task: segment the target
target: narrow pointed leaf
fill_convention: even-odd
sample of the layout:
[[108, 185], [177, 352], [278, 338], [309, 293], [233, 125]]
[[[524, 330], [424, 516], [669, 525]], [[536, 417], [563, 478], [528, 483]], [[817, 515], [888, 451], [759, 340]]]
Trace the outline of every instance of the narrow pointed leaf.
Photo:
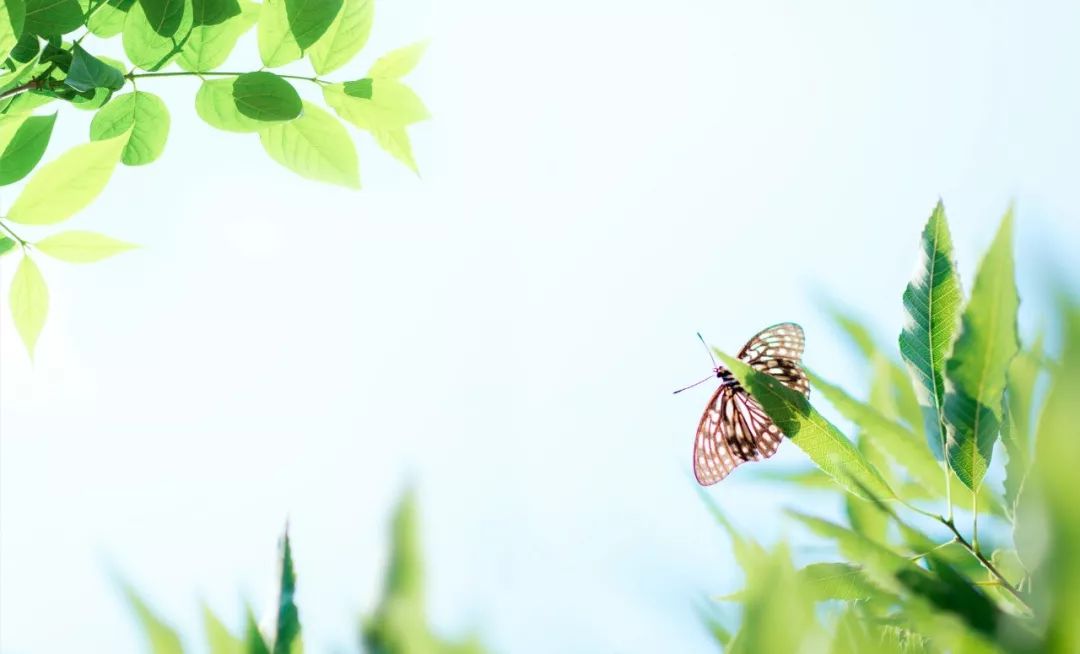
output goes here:
[[266, 642], [259, 628], [258, 624], [252, 611], [248, 608], [246, 615], [244, 642], [244, 654], [272, 654], [270, 647]]
[[759, 402], [766, 413], [791, 441], [799, 447], [827, 474], [846, 491], [865, 498], [864, 488], [880, 498], [894, 498], [895, 494], [878, 472], [840, 431], [814, 409], [803, 395], [785, 386], [768, 374], [754, 370], [741, 361], [718, 351], [718, 355], [744, 388]]
[[950, 425], [948, 451], [950, 464], [962, 482], [973, 490], [977, 490], [989, 465], [1001, 420], [1002, 404], [1009, 366], [1019, 348], [1017, 332], [1017, 315], [1019, 299], [1016, 287], [1012, 250], [1012, 210], [1005, 215], [998, 233], [978, 268], [970, 299], [963, 313], [960, 332], [946, 367], [949, 390], [946, 400], [946, 417]]
[[45, 254], [64, 261], [75, 263], [85, 263], [96, 262], [134, 248], [135, 245], [114, 239], [97, 233], [84, 231], [65, 231], [48, 237], [35, 243], [35, 248]]
[[916, 269], [915, 276], [904, 292], [903, 299], [907, 320], [899, 338], [900, 353], [908, 365], [916, 382], [917, 393], [924, 415], [923, 424], [928, 441], [936, 456], [943, 456], [945, 436], [944, 421], [944, 406], [945, 394], [944, 377], [945, 363], [957, 329], [962, 299], [962, 294], [953, 255], [953, 248], [943, 205], [940, 201], [928, 221], [922, 235], [921, 244], [922, 258]]
[[368, 71], [368, 77], [375, 78], [399, 79], [413, 70], [419, 62], [428, 46], [428, 41], [424, 40], [395, 50], [378, 59]]
[[811, 589], [814, 599], [818, 601], [833, 600], [865, 600], [877, 596], [885, 595], [884, 591], [870, 581], [863, 569], [859, 566], [848, 563], [813, 563], [799, 570], [799, 575], [806, 586]]
[[411, 142], [405, 128], [395, 129], [378, 129], [371, 132], [380, 147], [419, 176], [418, 167], [413, 154]]
[[282, 537], [279, 550], [279, 578], [277, 612], [275, 622], [272, 654], [292, 654], [294, 645], [300, 638], [300, 625], [298, 609], [295, 603], [296, 583], [296, 576], [293, 563], [290, 541], [287, 528]]
[[30, 257], [24, 255], [12, 279], [9, 295], [11, 313], [16, 329], [32, 358], [36, 343], [47, 318], [49, 303], [49, 293], [44, 279], [39, 269]]
[[203, 606], [203, 618], [207, 642], [209, 647], [210, 654], [245, 654], [244, 641], [234, 636], [208, 606]]
[[1009, 366], [1004, 419], [1001, 430], [1002, 441], [1008, 458], [1004, 483], [1005, 505], [1011, 516], [1023, 480], [1030, 467], [1033, 423], [1036, 411], [1033, 405], [1037, 386], [1041, 376], [1043, 353], [1043, 338], [1040, 333], [1030, 348], [1020, 351]]
[[158, 617], [132, 587], [126, 587], [125, 593], [139, 623], [149, 647], [150, 654], [183, 654], [183, 648], [178, 634], [167, 624]]

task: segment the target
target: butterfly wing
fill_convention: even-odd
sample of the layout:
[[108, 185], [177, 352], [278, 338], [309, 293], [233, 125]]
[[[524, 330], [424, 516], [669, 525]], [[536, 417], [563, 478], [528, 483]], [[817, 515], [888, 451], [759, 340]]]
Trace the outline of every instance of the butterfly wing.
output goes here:
[[800, 364], [800, 359], [804, 351], [805, 343], [804, 332], [798, 324], [788, 322], [771, 326], [751, 338], [738, 354], [738, 358], [747, 363], [756, 370], [769, 374], [785, 385], [801, 393], [805, 396], [809, 395], [809, 382]]
[[734, 407], [733, 400], [735, 389], [729, 385], [721, 385], [713, 395], [703, 413], [696, 433], [693, 460], [693, 469], [698, 483], [704, 486], [712, 485], [722, 480], [738, 465], [747, 459], [738, 454], [738, 449], [732, 449], [730, 445], [733, 428], [732, 424]]

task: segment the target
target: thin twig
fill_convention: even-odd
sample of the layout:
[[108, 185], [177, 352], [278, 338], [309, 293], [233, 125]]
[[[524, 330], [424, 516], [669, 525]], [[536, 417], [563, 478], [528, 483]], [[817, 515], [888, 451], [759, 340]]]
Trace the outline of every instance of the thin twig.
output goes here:
[[1004, 576], [981, 551], [966, 540], [957, 529], [952, 520], [940, 519], [943, 524], [952, 531], [957, 542], [970, 552], [1001, 584], [1005, 588], [1019, 601], [1027, 608], [1027, 604], [1019, 590], [1008, 581]]

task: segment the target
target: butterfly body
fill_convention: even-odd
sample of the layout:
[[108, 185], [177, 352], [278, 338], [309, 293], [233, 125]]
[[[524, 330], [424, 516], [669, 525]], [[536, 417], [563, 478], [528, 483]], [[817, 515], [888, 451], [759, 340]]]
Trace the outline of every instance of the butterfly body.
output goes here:
[[[721, 365], [713, 370], [721, 382], [702, 415], [696, 432], [693, 465], [696, 479], [702, 485], [712, 485], [723, 479], [743, 462], [768, 458], [775, 454], [784, 435], [766, 414], [760, 405], [737, 381], [731, 371]], [[752, 338], [739, 353], [738, 358], [757, 370], [772, 376], [788, 387], [808, 395], [809, 383], [800, 366], [800, 360], [804, 347], [803, 329], [794, 323], [780, 323], [764, 330]]]

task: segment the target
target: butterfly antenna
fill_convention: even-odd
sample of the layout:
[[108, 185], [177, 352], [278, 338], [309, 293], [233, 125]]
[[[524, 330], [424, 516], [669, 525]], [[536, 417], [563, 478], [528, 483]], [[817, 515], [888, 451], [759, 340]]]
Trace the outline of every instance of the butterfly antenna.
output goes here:
[[706, 350], [708, 354], [715, 370], [718, 366], [717, 362], [711, 350], [706, 343], [700, 332], [698, 332], [697, 335], [702, 344]]
[[673, 392], [673, 394], [677, 394], [681, 392], [697, 386], [713, 378], [715, 376], [711, 374], [703, 379], [699, 381], [685, 387], [679, 389]]

